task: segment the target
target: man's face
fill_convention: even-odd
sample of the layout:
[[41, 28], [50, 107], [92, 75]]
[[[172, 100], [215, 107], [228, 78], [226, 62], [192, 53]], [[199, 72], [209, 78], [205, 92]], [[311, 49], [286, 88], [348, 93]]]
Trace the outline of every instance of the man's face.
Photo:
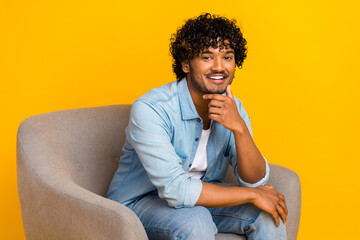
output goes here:
[[186, 74], [187, 79], [190, 92], [193, 93], [207, 94], [210, 93], [221, 94], [226, 91], [226, 86], [231, 83], [234, 77], [235, 69], [235, 57], [233, 49], [229, 48], [217, 49], [210, 47], [201, 54], [195, 57], [191, 60], [183, 63], [183, 70]]

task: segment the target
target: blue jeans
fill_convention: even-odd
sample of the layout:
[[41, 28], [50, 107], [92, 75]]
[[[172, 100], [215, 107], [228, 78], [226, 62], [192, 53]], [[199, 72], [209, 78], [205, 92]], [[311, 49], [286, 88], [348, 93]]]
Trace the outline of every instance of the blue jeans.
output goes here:
[[159, 198], [157, 195], [153, 194], [144, 197], [132, 204], [128, 206], [138, 216], [142, 223], [150, 240], [215, 240], [215, 233], [228, 233], [245, 234], [247, 238], [253, 240], [260, 240], [271, 239], [282, 240], [286, 239], [286, 233], [285, 226], [280, 219], [281, 224], [277, 228], [271, 215], [259, 209], [251, 204], [245, 204], [232, 207], [216, 208], [208, 208], [200, 206], [196, 206], [192, 208], [181, 208], [177, 209], [169, 207], [166, 201]]

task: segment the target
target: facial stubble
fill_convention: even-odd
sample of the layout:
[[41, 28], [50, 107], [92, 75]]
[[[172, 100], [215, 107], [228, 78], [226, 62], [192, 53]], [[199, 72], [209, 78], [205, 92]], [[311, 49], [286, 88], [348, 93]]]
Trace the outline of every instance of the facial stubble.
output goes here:
[[[222, 94], [226, 92], [226, 85], [225, 88], [223, 90], [217, 89], [219, 90], [214, 91], [207, 89], [205, 85], [203, 86], [200, 85], [201, 79], [197, 79], [196, 75], [194, 74], [194, 70], [191, 65], [192, 64], [189, 64], [190, 72], [190, 79], [191, 83], [196, 89], [204, 94]], [[233, 76], [229, 76], [230, 79], [229, 84], [230, 86], [234, 78], [234, 74]], [[222, 72], [218, 72], [216, 73], [220, 73]]]

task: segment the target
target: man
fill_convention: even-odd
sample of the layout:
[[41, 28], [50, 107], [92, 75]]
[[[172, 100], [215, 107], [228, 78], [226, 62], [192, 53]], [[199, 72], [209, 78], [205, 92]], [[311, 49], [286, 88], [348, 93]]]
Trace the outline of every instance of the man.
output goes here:
[[[187, 21], [172, 38], [170, 50], [174, 59], [173, 68], [178, 80], [153, 90], [141, 97], [133, 104], [126, 136], [126, 141], [123, 151], [124, 155], [119, 162], [119, 167], [112, 181], [107, 197], [125, 205], [135, 212], [141, 221], [150, 239], [184, 239], [207, 240], [215, 239], [216, 232], [228, 232], [247, 235], [248, 239], [286, 239], [284, 223], [288, 213], [284, 197], [269, 186], [264, 186], [269, 176], [268, 164], [253, 142], [250, 121], [240, 101], [232, 95], [230, 86], [234, 76], [236, 66], [241, 67], [246, 55], [246, 42], [235, 21], [208, 14], [203, 14], [198, 17]], [[219, 182], [224, 178], [229, 164], [233, 166], [239, 186], [227, 186]]]

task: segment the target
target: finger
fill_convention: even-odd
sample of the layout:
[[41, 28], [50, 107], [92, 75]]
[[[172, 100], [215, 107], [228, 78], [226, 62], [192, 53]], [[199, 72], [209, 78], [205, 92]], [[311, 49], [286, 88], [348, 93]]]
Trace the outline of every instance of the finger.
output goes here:
[[221, 118], [219, 114], [209, 114], [208, 117], [209, 115], [209, 119], [213, 120], [220, 123], [221, 125], [222, 120], [221, 122]]
[[230, 84], [229, 84], [226, 89], [226, 95], [231, 98], [233, 98], [232, 92], [231, 89]]
[[277, 208], [277, 211], [284, 223], [286, 223], [287, 213], [286, 215], [285, 211], [281, 205], [279, 205], [281, 204], [277, 205], [276, 210]]
[[220, 101], [224, 101], [226, 100], [226, 96], [224, 96], [220, 94], [205, 94], [204, 96], [203, 94], [203, 99], [214, 99]]
[[280, 225], [279, 216], [276, 210], [275, 213], [272, 214], [273, 217], [275, 221], [277, 227], [278, 226]]
[[281, 200], [285, 201], [285, 197], [283, 195], [279, 193], [279, 196]]
[[220, 107], [218, 108], [222, 107], [223, 103], [222, 101], [215, 100], [211, 100], [208, 105], [210, 107]]
[[280, 203], [282, 207], [287, 211], [284, 212], [288, 213], [288, 212], [285, 199], [284, 195], [283, 195], [279, 193], [280, 194], [278, 194], [280, 199], [281, 199]]
[[209, 107], [209, 114], [217, 114], [217, 115], [221, 114], [221, 110], [222, 112], [221, 108], [215, 107]]
[[288, 215], [288, 211], [285, 201], [280, 201], [279, 203], [280, 205], [284, 210], [286, 214], [287, 215]]

